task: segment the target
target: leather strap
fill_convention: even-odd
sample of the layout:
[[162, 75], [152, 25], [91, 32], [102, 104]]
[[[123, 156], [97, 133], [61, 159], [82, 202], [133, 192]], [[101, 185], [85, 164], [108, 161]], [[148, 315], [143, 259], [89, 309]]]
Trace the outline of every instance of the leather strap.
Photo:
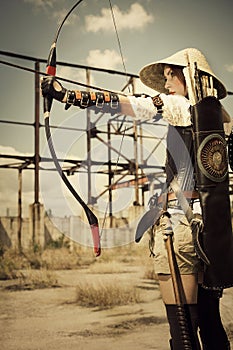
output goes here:
[[[161, 204], [163, 201], [163, 197], [167, 195], [167, 201], [177, 200], [178, 199], [175, 193], [176, 192], [170, 192], [166, 193], [168, 194], [164, 193], [158, 197], [158, 204]], [[199, 193], [196, 191], [182, 191], [182, 192], [186, 199], [199, 199]]]

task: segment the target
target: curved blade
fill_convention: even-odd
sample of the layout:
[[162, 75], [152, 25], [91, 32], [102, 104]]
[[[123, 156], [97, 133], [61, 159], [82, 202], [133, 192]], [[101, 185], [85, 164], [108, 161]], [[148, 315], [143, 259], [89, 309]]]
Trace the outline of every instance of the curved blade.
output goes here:
[[157, 207], [153, 207], [143, 215], [139, 222], [137, 226], [135, 237], [135, 242], [137, 242], [138, 243], [141, 239], [143, 235], [150, 227], [156, 223], [156, 222], [160, 217], [163, 212], [164, 211]]

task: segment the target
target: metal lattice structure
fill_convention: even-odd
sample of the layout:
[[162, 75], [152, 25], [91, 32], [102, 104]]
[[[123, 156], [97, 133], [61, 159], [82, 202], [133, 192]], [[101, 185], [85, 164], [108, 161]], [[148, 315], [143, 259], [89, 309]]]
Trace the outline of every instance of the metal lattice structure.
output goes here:
[[[92, 111], [86, 110], [86, 128], [72, 128], [73, 131], [82, 132], [86, 134], [87, 157], [83, 159], [60, 159], [63, 163], [63, 169], [67, 175], [74, 175], [81, 172], [86, 173], [87, 179], [87, 191], [88, 195], [86, 200], [89, 205], [95, 205], [102, 196], [108, 195], [108, 215], [112, 217], [113, 213], [112, 200], [113, 192], [120, 188], [133, 186], [134, 190], [134, 194], [133, 205], [139, 205], [144, 206], [145, 202], [144, 196], [145, 192], [151, 190], [151, 184], [157, 188], [161, 188], [161, 178], [164, 176], [163, 165], [150, 163], [150, 158], [152, 157], [163, 140], [165, 136], [164, 131], [161, 135], [154, 136], [151, 129], [165, 128], [161, 122], [156, 125], [152, 122], [143, 122], [134, 120], [126, 116], [118, 115], [110, 117], [103, 114], [93, 115]], [[43, 132], [44, 125], [40, 122], [40, 106], [41, 102], [40, 89], [40, 67], [40, 63], [45, 64], [47, 60], [1, 51], [0, 54], [11, 58], [15, 58], [20, 60], [33, 62], [34, 70], [5, 61], [0, 62], [13, 68], [25, 70], [34, 74], [34, 94], [35, 98], [34, 115], [34, 123], [27, 123], [4, 120], [0, 121], [2, 123], [30, 127], [34, 129], [34, 154], [30, 156], [15, 155], [7, 154], [1, 154], [0, 158], [4, 160], [0, 166], [1, 169], [10, 169], [18, 171], [18, 216], [20, 221], [22, 214], [22, 176], [24, 170], [29, 170], [34, 172], [34, 203], [38, 204], [40, 200], [39, 197], [40, 188], [39, 179], [39, 172], [45, 170], [43, 164], [52, 162], [51, 158], [43, 157], [40, 152], [40, 133]], [[99, 71], [104, 74], [125, 75], [125, 73], [111, 70], [101, 69], [93, 67], [71, 64], [63, 62], [57, 62], [58, 65], [85, 70], [86, 76], [86, 83], [89, 84], [90, 80], [90, 75], [92, 71]], [[106, 150], [107, 157], [105, 161], [96, 159], [92, 152], [92, 146], [93, 142], [101, 144]], [[97, 174], [104, 177], [102, 191], [93, 195], [91, 174]], [[137, 75], [127, 73], [127, 82], [121, 91], [123, 91], [130, 85], [133, 93], [135, 93], [135, 79], [139, 79]], [[117, 149], [113, 144], [117, 140], [119, 145], [124, 138], [128, 143], [127, 152], [123, 149]], [[150, 152], [144, 153], [144, 142], [151, 142], [153, 139], [153, 146]], [[51, 128], [60, 129], [64, 132], [67, 132], [66, 128], [61, 126], [51, 125]], [[50, 167], [50, 171], [55, 171], [55, 167]], [[130, 158], [128, 154], [131, 153]]]

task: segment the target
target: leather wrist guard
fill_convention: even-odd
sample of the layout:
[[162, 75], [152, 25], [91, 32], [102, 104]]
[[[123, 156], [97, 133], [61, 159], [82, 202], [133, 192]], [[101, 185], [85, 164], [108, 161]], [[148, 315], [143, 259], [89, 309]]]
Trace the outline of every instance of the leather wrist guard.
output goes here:
[[120, 106], [118, 94], [109, 92], [94, 92], [67, 90], [67, 100], [65, 108], [66, 110], [72, 105], [80, 107], [82, 110], [89, 107], [97, 113], [101, 112], [106, 113], [110, 113], [111, 115], [116, 114], [120, 112]]

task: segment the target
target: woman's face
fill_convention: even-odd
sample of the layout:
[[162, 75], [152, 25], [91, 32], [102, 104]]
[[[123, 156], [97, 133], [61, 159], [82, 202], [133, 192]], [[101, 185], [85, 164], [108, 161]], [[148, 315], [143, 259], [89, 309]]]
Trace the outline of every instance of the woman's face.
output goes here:
[[169, 94], [187, 96], [187, 89], [183, 81], [182, 82], [176, 74], [175, 75], [175, 70], [171, 69], [173, 68], [169, 66], [165, 66], [164, 69], [165, 84], [165, 88], [168, 90]]

